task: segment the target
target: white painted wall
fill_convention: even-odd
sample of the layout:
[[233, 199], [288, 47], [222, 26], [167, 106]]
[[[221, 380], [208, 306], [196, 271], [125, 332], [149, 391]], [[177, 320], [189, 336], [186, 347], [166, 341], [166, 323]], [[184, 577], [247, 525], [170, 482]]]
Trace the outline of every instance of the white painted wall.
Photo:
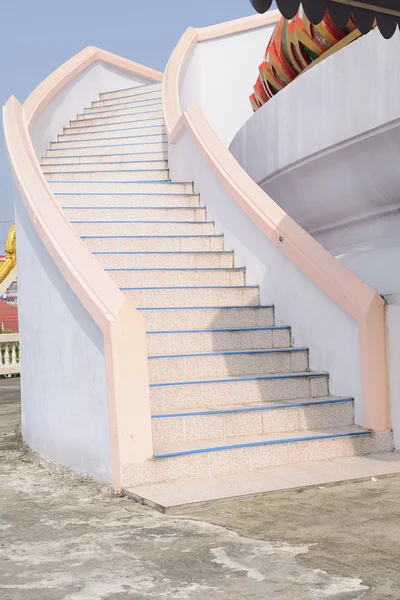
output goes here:
[[100, 93], [133, 87], [155, 82], [143, 79], [127, 71], [119, 69], [100, 61], [96, 61], [59, 91], [49, 104], [44, 108], [31, 130], [31, 136], [36, 154], [39, 159], [43, 156], [51, 141], [57, 141], [57, 135], [63, 133], [63, 127], [69, 126], [69, 121], [75, 119], [78, 113], [82, 113], [86, 107], [90, 107], [92, 101], [98, 100]]
[[19, 321], [21, 352], [22, 435], [30, 447], [45, 457], [81, 473], [87, 473], [100, 482], [111, 482], [111, 468], [104, 353], [102, 333], [70, 288], [43, 245], [28, 216], [16, 191], [15, 202], [18, 248]]
[[202, 42], [196, 44], [180, 80], [180, 93], [181, 107], [183, 111], [194, 101], [202, 110], [224, 144], [228, 145], [238, 130], [253, 113], [249, 99], [258, 75], [258, 66], [262, 63], [266, 48], [275, 26], [269, 25], [249, 31]]
[[400, 179], [397, 158], [400, 152], [400, 105], [398, 101], [400, 86], [400, 31], [390, 40], [385, 40], [378, 31], [374, 31], [323, 61], [299, 77], [251, 117], [236, 135], [229, 149], [247, 173], [298, 223], [334, 255], [381, 294], [400, 293], [400, 276], [392, 268], [398, 261], [400, 250]]
[[209, 218], [215, 220], [217, 232], [224, 233], [226, 248], [234, 250], [236, 266], [247, 266], [247, 284], [259, 284], [262, 304], [275, 304], [277, 325], [291, 325], [295, 345], [309, 347], [312, 370], [329, 371], [331, 392], [338, 395], [351, 396], [355, 398], [356, 423], [361, 423], [361, 390], [357, 323], [311, 282], [273, 245], [238, 206], [213, 173], [197, 149], [189, 134], [185, 131], [174, 145], [170, 145], [169, 155], [171, 178], [177, 180], [194, 180], [196, 189], [201, 195], [202, 204], [206, 205]]
[[391, 411], [391, 417], [393, 432], [394, 445], [396, 449], [400, 449], [400, 379], [399, 375], [400, 357], [400, 294], [396, 294], [391, 296], [386, 297], [387, 303], [386, 319], [387, 329], [388, 359]]

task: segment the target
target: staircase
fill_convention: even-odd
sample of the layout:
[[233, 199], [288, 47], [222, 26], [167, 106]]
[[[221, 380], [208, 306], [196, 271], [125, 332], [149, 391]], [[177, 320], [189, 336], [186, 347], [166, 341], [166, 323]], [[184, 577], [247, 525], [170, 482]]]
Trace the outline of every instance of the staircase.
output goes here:
[[86, 245], [115, 282], [141, 311], [147, 326], [154, 457], [150, 462], [129, 465], [124, 472], [125, 487], [228, 475], [273, 467], [351, 456], [390, 449], [390, 436], [379, 437], [353, 424], [353, 402], [351, 398], [329, 396], [327, 372], [310, 372], [307, 348], [292, 346], [290, 326], [275, 326], [273, 306], [260, 306], [258, 286], [246, 285], [246, 268], [234, 267], [234, 252], [224, 250], [224, 237], [217, 234], [191, 182], [173, 182], [169, 180], [167, 145], [161, 101], [161, 84], [157, 83], [103, 94], [78, 116], [51, 145], [42, 161], [42, 169], [65, 214]]

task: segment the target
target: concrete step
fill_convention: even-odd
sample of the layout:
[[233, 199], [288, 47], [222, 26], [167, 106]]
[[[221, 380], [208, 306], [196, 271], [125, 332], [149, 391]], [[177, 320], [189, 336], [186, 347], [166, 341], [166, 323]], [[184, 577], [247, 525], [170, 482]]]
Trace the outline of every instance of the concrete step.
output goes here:
[[112, 207], [99, 207], [95, 208], [72, 208], [66, 209], [66, 215], [69, 220], [76, 222], [105, 221], [109, 222], [122, 221], [156, 221], [177, 222], [181, 221], [186, 222], [205, 222], [206, 218], [206, 211], [205, 207], [176, 207], [172, 206], [168, 207], [146, 207], [134, 206], [118, 208]]
[[[58, 165], [67, 167], [67, 165], [88, 165], [88, 169], [92, 165], [96, 168], [101, 165], [113, 164], [120, 165], [120, 169], [125, 168], [124, 165], [133, 165], [148, 164], [160, 162], [164, 162], [168, 164], [168, 160], [167, 152], [146, 152], [142, 153], [138, 152], [122, 154], [96, 155], [56, 156], [55, 157], [51, 151], [50, 156], [43, 157], [41, 162], [42, 166]], [[54, 154], [58, 152], [54, 150]]]
[[76, 222], [72, 222], [75, 232], [86, 240], [92, 237], [102, 237], [106, 239], [122, 236], [128, 239], [137, 235], [149, 236], [168, 235], [172, 236], [205, 235], [212, 235], [214, 232], [214, 222], [186, 222], [182, 221], [174, 222], [146, 220], [140, 221], [129, 221], [111, 222], [103, 221], [83, 223]]
[[147, 268], [151, 267], [156, 268], [214, 268], [221, 267], [230, 268], [234, 266], [234, 255], [232, 251], [222, 252], [160, 252], [156, 253], [152, 252], [94, 253], [99, 263], [105, 268], [121, 267], [128, 268]]
[[84, 242], [90, 251], [116, 252], [141, 251], [145, 252], [170, 251], [218, 251], [223, 250], [223, 236], [210, 234], [202, 235], [150, 235], [128, 236], [113, 236], [109, 237], [101, 236], [85, 237]]
[[173, 409], [186, 408], [209, 408], [217, 406], [250, 404], [274, 401], [328, 396], [328, 374], [306, 372], [302, 373], [286, 373], [257, 376], [216, 378], [200, 378], [196, 380], [178, 382], [154, 383], [150, 384], [150, 393], [152, 412], [169, 412]]
[[186, 480], [207, 477], [215, 477], [244, 472], [248, 473], [257, 469], [324, 460], [331, 458], [362, 455], [369, 446], [369, 441], [364, 442], [364, 438], [371, 439], [371, 432], [358, 427], [344, 427], [315, 430], [264, 434], [253, 436], [239, 436], [230, 438], [228, 444], [225, 439], [217, 438], [210, 440], [187, 443], [163, 445], [156, 449], [155, 457], [152, 461], [130, 466], [128, 481], [130, 479], [138, 485], [163, 481]]
[[[316, 487], [323, 488], [333, 485], [352, 484], [356, 482], [369, 481], [374, 477], [380, 478], [400, 475], [400, 453], [388, 451], [382, 452], [381, 447], [389, 447], [387, 433], [362, 436], [361, 443], [362, 456], [351, 456], [353, 440], [342, 445], [343, 456], [335, 459], [327, 458], [307, 463], [301, 462], [288, 463], [281, 466], [270, 467], [226, 475], [139, 485], [135, 485], [135, 477], [139, 473], [141, 479], [168, 476], [167, 472], [163, 473], [163, 469], [157, 466], [155, 461], [149, 461], [154, 473], [151, 476], [149, 466], [143, 467], [127, 465], [124, 491], [127, 496], [142, 504], [149, 506], [161, 512], [170, 514], [181, 513], [183, 509], [215, 504], [235, 498], [244, 499], [258, 495], [290, 490], [294, 492]], [[325, 455], [329, 456], [333, 444], [338, 449], [339, 445], [328, 442], [323, 449]], [[176, 464], [185, 470], [186, 460], [176, 459]]]
[[111, 98], [92, 102], [92, 107], [104, 107], [115, 106], [128, 103], [142, 103], [145, 101], [161, 101], [162, 97], [161, 90], [156, 90], [152, 91], [144, 92], [135, 95], [129, 94], [115, 98]]
[[149, 331], [147, 335], [148, 355], [172, 355], [184, 353], [223, 351], [234, 351], [254, 349], [277, 348], [289, 348], [291, 344], [291, 335], [289, 327], [270, 327], [227, 329], [214, 329], [192, 330]]
[[141, 138], [145, 136], [165, 135], [165, 128], [162, 121], [161, 124], [153, 124], [149, 126], [136, 125], [130, 126], [123, 124], [122, 128], [116, 128], [112, 125], [109, 126], [96, 131], [86, 129], [82, 132], [76, 132], [59, 134], [57, 138], [59, 142], [68, 142], [103, 139], [116, 139], [137, 136]]
[[308, 361], [308, 350], [304, 348], [281, 348], [277, 349], [267, 349], [245, 350], [184, 354], [149, 356], [149, 379], [151, 383], [169, 381], [190, 381], [202, 378], [213, 378], [236, 377], [268, 375], [269, 374], [306, 372], [309, 366]]
[[45, 156], [49, 158], [73, 157], [75, 163], [78, 156], [88, 158], [96, 157], [97, 162], [100, 156], [104, 157], [105, 161], [116, 160], [116, 156], [127, 156], [131, 157], [134, 153], [138, 158], [145, 156], [160, 156], [161, 153], [165, 158], [167, 149], [167, 142], [159, 143], [161, 142], [143, 143], [127, 142], [122, 140], [118, 144], [112, 145], [107, 144], [97, 145], [93, 142], [92, 146], [67, 148], [63, 143], [60, 148], [48, 149]]
[[155, 109], [141, 112], [133, 111], [125, 112], [130, 109], [123, 109], [121, 111], [116, 111], [117, 114], [113, 114], [108, 116], [101, 116], [97, 117], [95, 114], [89, 115], [78, 115], [78, 119], [70, 121], [71, 128], [82, 128], [100, 125], [101, 126], [109, 124], [116, 124], [130, 122], [142, 123], [154, 119], [163, 119], [164, 117], [162, 108], [158, 108], [158, 110], [156, 105]]
[[161, 98], [153, 100], [149, 100], [141, 102], [127, 102], [116, 106], [106, 107], [102, 106], [96, 107], [85, 108], [84, 113], [77, 115], [77, 120], [84, 120], [88, 118], [119, 115], [130, 113], [138, 114], [149, 113], [155, 110], [163, 110]]
[[63, 208], [75, 207], [79, 209], [91, 209], [96, 210], [101, 207], [108, 208], [131, 208], [131, 206], [148, 208], [153, 207], [157, 208], [164, 207], [198, 207], [200, 203], [199, 195], [195, 194], [121, 194], [75, 194], [71, 193], [61, 194], [55, 194]]
[[136, 119], [131, 116], [124, 116], [117, 118], [98, 119], [96, 123], [86, 122], [83, 125], [81, 121], [73, 121], [74, 125], [70, 127], [64, 127], [63, 131], [65, 135], [92, 133], [101, 132], [109, 130], [129, 130], [133, 128], [162, 127], [164, 123], [163, 115], [158, 117], [142, 115]]
[[130, 96], [134, 97], [143, 95], [145, 93], [155, 91], [162, 91], [162, 82], [151, 82], [153, 83], [148, 83], [123, 89], [108, 92], [100, 93], [99, 97], [101, 101], [112, 98], [117, 98], [121, 97]]
[[[44, 159], [41, 165], [44, 174], [56, 173], [83, 172], [115, 172], [119, 171], [123, 172], [138, 171], [153, 171], [168, 170], [168, 161], [164, 160], [113, 162], [100, 162], [96, 163], [92, 161], [88, 163], [76, 162], [68, 162], [69, 159]], [[53, 161], [58, 160], [58, 163], [47, 162], [50, 160]]]
[[353, 426], [353, 400], [349, 398], [324, 397], [303, 399], [297, 401], [260, 403], [252, 405], [230, 406], [217, 407], [213, 409], [196, 410], [192, 409], [180, 409], [166, 413], [161, 412], [152, 416], [153, 444], [157, 447], [173, 442], [178, 443], [191, 442], [215, 438], [226, 439], [228, 443], [230, 438], [238, 436], [252, 436], [265, 434], [333, 428], [349, 427]]
[[152, 181], [133, 181], [129, 182], [105, 181], [53, 181], [48, 182], [51, 188], [54, 193], [65, 193], [69, 192], [74, 193], [78, 192], [82, 194], [89, 193], [117, 194], [122, 193], [142, 193], [146, 194], [153, 193], [157, 193], [176, 194], [174, 193], [190, 194], [194, 192], [192, 183], [180, 182]]
[[141, 151], [145, 151], [146, 144], [150, 144], [157, 145], [156, 151], [161, 151], [160, 144], [167, 142], [165, 133], [143, 134], [131, 134], [131, 132], [127, 132], [123, 135], [118, 135], [118, 132], [112, 132], [112, 137], [105, 137], [107, 136], [93, 138], [87, 137], [80, 139], [70, 139], [54, 142], [50, 142], [50, 149], [64, 150], [96, 148], [96, 149], [111, 146], [123, 147], [127, 151], [126, 147], [134, 146]]
[[82, 181], [86, 182], [90, 181], [97, 182], [101, 181], [112, 182], [152, 181], [169, 181], [169, 173], [168, 169], [160, 170], [126, 170], [86, 171], [73, 170], [67, 171], [58, 171], [50, 173], [45, 173], [45, 176], [48, 181]]
[[222, 268], [212, 269], [173, 269], [141, 268], [137, 269], [129, 268], [113, 268], [106, 270], [115, 283], [121, 288], [161, 287], [178, 287], [189, 286], [193, 287], [214, 286], [244, 286], [245, 282], [245, 269], [226, 269]]
[[265, 328], [274, 326], [274, 306], [220, 306], [207, 308], [199, 307], [176, 307], [144, 308], [139, 310], [145, 321], [147, 332], [177, 331], [184, 330], [202, 331], [206, 330], [227, 329], [237, 330], [237, 328]]
[[201, 306], [205, 307], [210, 306], [226, 306], [228, 305], [239, 306], [259, 305], [259, 290], [257, 286], [236, 286], [238, 287], [230, 286], [226, 287], [222, 286], [211, 286], [197, 287], [184, 286], [182, 287], [155, 287], [133, 288], [121, 288], [127, 297], [137, 308], [174, 306], [178, 307]]

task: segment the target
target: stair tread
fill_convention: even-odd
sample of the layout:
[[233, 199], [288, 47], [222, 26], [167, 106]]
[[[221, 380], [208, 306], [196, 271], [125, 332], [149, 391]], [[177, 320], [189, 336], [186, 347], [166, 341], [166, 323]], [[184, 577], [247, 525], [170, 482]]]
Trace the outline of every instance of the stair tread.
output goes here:
[[370, 435], [371, 431], [361, 427], [355, 426], [350, 427], [332, 428], [312, 430], [304, 430], [287, 432], [263, 434], [248, 436], [240, 436], [229, 438], [219, 438], [195, 441], [191, 442], [184, 442], [162, 445], [154, 449], [154, 457], [159, 458], [204, 452], [218, 451], [253, 446], [304, 441], [334, 437], [344, 437], [356, 435]]
[[171, 330], [149, 331], [146, 333], [149, 335], [153, 335], [168, 334], [166, 335], [174, 334], [213, 333], [237, 332], [264, 331], [273, 331], [286, 330], [291, 328], [288, 326], [271, 326], [267, 327], [241, 327], [237, 328], [197, 329], [193, 329]]
[[196, 416], [243, 412], [266, 411], [276, 409], [280, 409], [319, 405], [326, 405], [330, 404], [351, 402], [354, 400], [349, 397], [324, 396], [322, 397], [310, 398], [287, 399], [261, 402], [237, 404], [228, 404], [208, 406], [197, 409], [191, 408], [175, 408], [163, 411], [156, 411], [152, 413], [152, 419], [171, 418], [175, 418], [189, 416]]
[[179, 385], [213, 384], [214, 383], [231, 383], [243, 381], [258, 381], [274, 379], [283, 379], [290, 378], [292, 379], [310, 377], [308, 378], [326, 377], [330, 374], [326, 372], [306, 371], [298, 371], [300, 372], [277, 373], [273, 374], [257, 375], [233, 376], [199, 378], [183, 381], [169, 381], [153, 383], [150, 383], [150, 387], [174, 386]]
[[240, 355], [249, 355], [281, 353], [285, 353], [308, 352], [308, 348], [304, 347], [287, 347], [283, 348], [247, 349], [233, 350], [227, 350], [204, 352], [174, 354], [151, 355], [147, 357], [150, 359], [179, 358], [220, 356], [221, 355], [227, 356]]

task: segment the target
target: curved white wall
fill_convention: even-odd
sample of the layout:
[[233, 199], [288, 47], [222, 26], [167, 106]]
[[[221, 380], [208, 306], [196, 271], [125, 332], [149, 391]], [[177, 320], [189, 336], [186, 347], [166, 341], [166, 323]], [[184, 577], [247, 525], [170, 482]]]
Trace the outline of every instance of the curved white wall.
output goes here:
[[331, 56], [300, 76], [251, 117], [236, 135], [229, 148], [244, 170], [299, 224], [360, 277], [382, 294], [400, 293], [400, 274], [391, 267], [400, 259], [400, 177], [397, 163], [400, 150], [400, 105], [398, 101], [400, 86], [400, 31], [389, 42], [376, 30]]
[[18, 242], [18, 255], [19, 315], [21, 352], [24, 358], [21, 370], [22, 432], [24, 439], [31, 448], [48, 458], [81, 473], [87, 473], [99, 481], [109, 483], [111, 479], [111, 466], [103, 335], [100, 329], [82, 306], [44, 247], [30, 220], [17, 191], [14, 200]]
[[184, 112], [192, 102], [196, 102], [203, 111], [212, 126], [222, 141], [228, 146], [237, 131], [253, 113], [249, 99], [258, 75], [258, 66], [262, 62], [266, 47], [276, 24], [272, 24], [242, 32], [199, 42], [194, 46], [190, 58], [187, 62], [180, 83], [180, 96], [181, 108]]

